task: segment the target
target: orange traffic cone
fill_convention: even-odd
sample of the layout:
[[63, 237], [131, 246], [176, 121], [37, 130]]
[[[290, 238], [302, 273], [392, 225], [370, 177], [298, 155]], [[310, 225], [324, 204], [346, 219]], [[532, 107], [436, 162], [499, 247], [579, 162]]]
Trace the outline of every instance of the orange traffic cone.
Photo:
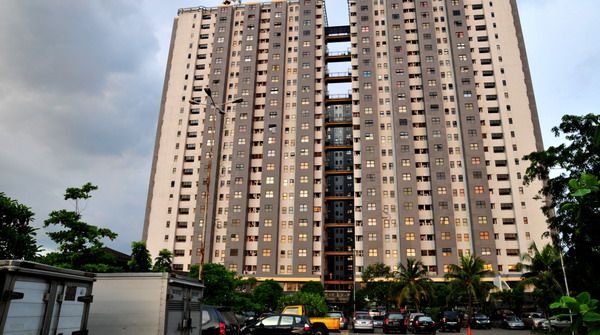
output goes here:
[[470, 326], [468, 326], [468, 330], [467, 335], [472, 335]]

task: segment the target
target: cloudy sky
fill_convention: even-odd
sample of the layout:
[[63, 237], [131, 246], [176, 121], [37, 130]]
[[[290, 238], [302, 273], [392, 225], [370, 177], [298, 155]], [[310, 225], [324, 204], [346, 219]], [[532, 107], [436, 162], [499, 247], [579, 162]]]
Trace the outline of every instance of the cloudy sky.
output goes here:
[[[110, 228], [119, 234], [118, 239], [106, 245], [129, 254], [130, 243], [141, 239], [148, 184], [156, 126], [172, 23], [178, 8], [217, 5], [221, 1], [159, 0], [0, 0], [0, 192], [32, 208], [36, 215], [35, 225], [40, 228], [52, 210], [73, 209], [72, 204], [63, 200], [64, 189], [91, 182], [99, 186], [84, 211], [84, 222]], [[600, 30], [600, 2], [596, 0], [580, 0], [575, 7], [570, 0], [518, 0], [544, 138], [546, 146], [560, 143], [550, 134], [550, 128], [559, 124], [561, 115], [567, 113], [576, 114], [597, 113], [595, 96], [600, 92], [600, 66], [595, 59], [600, 55], [600, 44], [594, 33]], [[328, 0], [329, 22], [337, 22], [333, 14], [346, 6], [344, 0]], [[39, 243], [50, 249], [54, 247], [42, 230], [38, 234]]]

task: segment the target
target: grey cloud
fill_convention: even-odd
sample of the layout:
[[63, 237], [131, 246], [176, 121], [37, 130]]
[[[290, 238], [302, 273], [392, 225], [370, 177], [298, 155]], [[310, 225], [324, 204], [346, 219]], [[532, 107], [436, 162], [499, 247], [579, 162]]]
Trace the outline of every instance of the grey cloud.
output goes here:
[[[149, 13], [143, 10], [139, 2], [125, 1], [33, 1], [5, 0], [0, 3], [0, 119], [0, 190], [32, 208], [36, 215], [36, 226], [40, 228], [50, 211], [71, 206], [61, 198], [66, 187], [80, 186], [89, 181], [101, 187], [94, 195], [83, 218], [89, 223], [110, 228], [121, 235], [112, 245], [126, 252], [131, 241], [141, 239], [149, 172], [165, 64], [156, 60], [160, 47]], [[37, 238], [45, 247], [53, 245], [41, 230]]]

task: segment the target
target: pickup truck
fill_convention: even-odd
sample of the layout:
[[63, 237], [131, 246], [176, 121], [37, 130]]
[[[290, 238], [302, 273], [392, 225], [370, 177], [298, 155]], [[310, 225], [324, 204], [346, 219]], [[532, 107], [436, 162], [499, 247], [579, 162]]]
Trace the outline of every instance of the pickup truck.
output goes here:
[[[308, 317], [312, 325], [313, 335], [328, 335], [330, 330], [340, 331], [340, 319], [337, 317]], [[287, 314], [307, 316], [305, 306], [299, 305], [293, 305], [289, 306], [286, 306], [280, 314]]]

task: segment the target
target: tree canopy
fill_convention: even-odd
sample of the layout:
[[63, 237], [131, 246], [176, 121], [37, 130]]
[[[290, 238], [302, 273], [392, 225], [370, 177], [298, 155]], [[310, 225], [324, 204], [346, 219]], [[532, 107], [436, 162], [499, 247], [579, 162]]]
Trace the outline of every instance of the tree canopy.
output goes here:
[[367, 298], [372, 303], [374, 303], [379, 306], [387, 306], [390, 304], [389, 295], [391, 283], [389, 280], [393, 275], [390, 267], [380, 262], [367, 266], [364, 270], [361, 277], [364, 286], [361, 290], [361, 296]]
[[146, 242], [137, 242], [133, 241], [131, 246], [132, 250], [131, 259], [128, 263], [128, 270], [132, 272], [149, 272], [152, 267], [152, 261], [151, 256], [146, 246]]
[[600, 275], [600, 270], [597, 265], [600, 261], [600, 198], [597, 191], [593, 196], [579, 197], [570, 191], [570, 186], [576, 186], [577, 181], [585, 174], [600, 176], [600, 115], [589, 114], [584, 116], [564, 115], [560, 125], [551, 129], [556, 136], [564, 136], [568, 143], [552, 146], [546, 150], [532, 153], [523, 158], [531, 162], [526, 171], [525, 182], [528, 183], [536, 179], [546, 180], [545, 185], [540, 191], [541, 195], [547, 199], [547, 204], [542, 209], [546, 216], [554, 244], [566, 249], [565, 260], [568, 268], [570, 288], [579, 291], [589, 290], [596, 296], [600, 295], [600, 286], [593, 284]]
[[115, 257], [109, 254], [103, 249], [104, 245], [101, 240], [105, 238], [112, 240], [116, 238], [117, 234], [106, 228], [100, 228], [82, 221], [82, 209], [79, 204], [81, 200], [86, 200], [91, 197], [90, 192], [99, 188], [89, 183], [80, 188], [68, 188], [65, 194], [65, 200], [71, 200], [75, 202], [75, 212], [64, 209], [50, 212], [48, 219], [44, 221], [44, 227], [57, 226], [64, 229], [45, 233], [58, 245], [58, 252], [53, 252], [41, 257], [39, 261], [55, 266], [94, 272], [111, 272], [122, 270], [115, 266]]
[[396, 299], [398, 306], [400, 306], [407, 301], [414, 303], [416, 309], [419, 313], [423, 302], [431, 299], [433, 295], [433, 289], [432, 282], [422, 262], [412, 258], [408, 258], [406, 265], [401, 263], [400, 262], [398, 270], [395, 274], [395, 282], [392, 289], [392, 296]]
[[259, 308], [256, 312], [266, 312], [270, 310], [275, 311], [277, 308], [279, 299], [283, 296], [283, 289], [281, 285], [276, 281], [268, 279], [258, 285], [252, 292], [252, 298], [253, 302], [257, 304]]
[[9, 198], [5, 194], [0, 192], [0, 259], [11, 259], [34, 260], [40, 249], [36, 242], [35, 238], [37, 229], [30, 226], [34, 219], [34, 214], [29, 207], [20, 203], [16, 200]]
[[152, 268], [153, 273], [154, 272], [171, 272], [172, 270], [172, 259], [173, 255], [172, 252], [166, 249], [162, 249], [163, 250], [160, 250], [158, 255], [155, 259], [155, 262]]
[[560, 298], [563, 288], [559, 280], [562, 276], [559, 250], [550, 244], [546, 244], [540, 251], [535, 242], [530, 245], [531, 255], [525, 252], [521, 257], [522, 261], [518, 264], [518, 268], [523, 271], [522, 280], [522, 284], [530, 284], [534, 286], [533, 296], [537, 305], [546, 308], [553, 302]]
[[459, 257], [459, 264], [450, 264], [448, 268], [448, 272], [444, 277], [445, 279], [450, 281], [449, 286], [451, 293], [456, 292], [465, 293], [466, 295], [468, 307], [468, 320], [470, 320], [473, 313], [473, 304], [480, 297], [482, 292], [488, 292], [488, 289], [491, 288], [491, 284], [485, 283], [482, 279], [488, 276], [492, 276], [493, 272], [485, 269], [485, 264], [484, 260], [476, 256], [469, 255], [465, 255]]
[[244, 310], [252, 310], [257, 307], [250, 304], [250, 297], [245, 292], [247, 287], [257, 280], [253, 278], [249, 279], [245, 279], [236, 275], [235, 271], [228, 271], [224, 265], [215, 263], [205, 263], [203, 273], [203, 282], [205, 286], [205, 291], [204, 300], [207, 305], [222, 305], [233, 306], [236, 311], [240, 312]]
[[300, 289], [301, 292], [308, 293], [312, 293], [322, 295], [324, 294], [325, 289], [323, 285], [320, 281], [309, 281], [305, 283], [304, 283]]

